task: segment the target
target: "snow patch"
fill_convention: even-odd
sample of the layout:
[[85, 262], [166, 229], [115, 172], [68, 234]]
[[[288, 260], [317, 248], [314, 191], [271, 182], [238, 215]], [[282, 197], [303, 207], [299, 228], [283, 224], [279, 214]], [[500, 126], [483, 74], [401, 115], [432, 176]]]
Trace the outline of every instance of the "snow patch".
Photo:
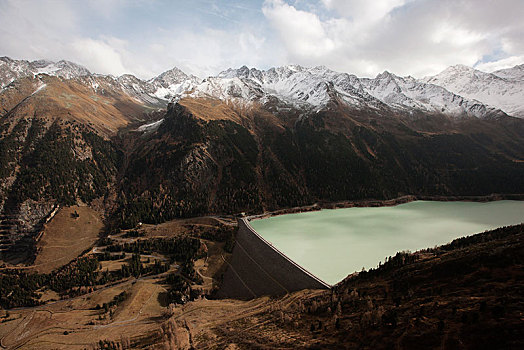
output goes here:
[[45, 83], [41, 83], [41, 84], [31, 95], [31, 96], [34, 95], [43, 89], [47, 86]]
[[156, 131], [159, 127], [164, 121], [163, 117], [162, 119], [159, 120], [152, 123], [141, 125], [143, 126], [137, 127], [139, 128], [135, 131], [144, 132], [151, 132]]

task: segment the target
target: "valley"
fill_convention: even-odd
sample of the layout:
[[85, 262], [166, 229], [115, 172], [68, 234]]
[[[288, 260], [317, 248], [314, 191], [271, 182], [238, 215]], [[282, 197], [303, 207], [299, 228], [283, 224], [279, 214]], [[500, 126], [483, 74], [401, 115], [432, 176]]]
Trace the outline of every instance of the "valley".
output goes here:
[[[174, 68], [146, 81], [128, 74], [117, 76], [97, 74], [71, 62], [28, 61], [0, 58], [0, 307], [0, 347], [12, 349], [103, 348], [336, 348], [339, 343], [354, 348], [416, 347], [428, 341], [434, 348], [466, 343], [465, 348], [476, 347], [487, 333], [491, 342], [506, 342], [510, 348], [520, 346], [522, 225], [507, 227], [456, 240], [443, 246], [395, 254], [377, 268], [356, 273], [348, 265], [341, 282], [326, 290], [321, 287], [278, 288], [299, 275], [290, 272], [253, 282], [259, 286], [252, 300], [234, 299], [220, 293], [230, 288], [231, 265], [240, 264], [248, 277], [254, 264], [266, 272], [283, 256], [238, 257], [235, 252], [254, 241], [237, 234], [239, 217], [272, 215], [329, 208], [390, 205], [417, 200], [521, 200], [524, 193], [524, 120], [512, 109], [478, 100], [475, 94], [463, 96], [429, 80], [401, 77], [385, 71], [374, 78], [362, 78], [321, 67], [283, 66], [265, 70], [243, 67], [201, 79]], [[514, 72], [498, 72], [511, 97], [519, 94], [519, 76]], [[487, 228], [452, 233], [463, 236]]]

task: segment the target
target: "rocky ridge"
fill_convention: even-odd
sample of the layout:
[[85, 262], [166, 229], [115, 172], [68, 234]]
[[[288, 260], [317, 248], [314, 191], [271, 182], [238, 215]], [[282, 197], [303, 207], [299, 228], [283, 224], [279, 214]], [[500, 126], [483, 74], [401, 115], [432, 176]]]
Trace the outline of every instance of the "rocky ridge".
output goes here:
[[352, 74], [335, 72], [323, 66], [309, 68], [296, 65], [291, 65], [262, 70], [244, 66], [237, 69], [229, 69], [203, 80], [185, 73], [176, 67], [148, 80], [142, 80], [130, 74], [117, 76], [94, 74], [83, 67], [68, 61], [53, 62], [44, 60], [34, 61], [14, 60], [4, 56], [0, 61], [0, 89], [4, 89], [14, 81], [23, 77], [45, 74], [76, 80], [90, 87], [96, 92], [103, 86], [106, 91], [116, 90], [124, 93], [138, 102], [150, 106], [163, 107], [170, 101], [177, 101], [183, 98], [212, 98], [248, 106], [255, 102], [264, 105], [269, 103], [307, 110], [321, 110], [331, 103], [341, 103], [360, 110], [369, 109], [412, 114], [417, 112], [446, 115], [456, 118], [470, 117], [483, 118], [496, 118], [506, 115], [524, 117], [524, 108], [521, 103], [524, 84], [523, 65], [491, 73], [486, 73], [464, 66], [454, 66], [435, 76], [418, 79], [411, 77], [401, 77], [386, 71], [373, 78], [360, 78]]

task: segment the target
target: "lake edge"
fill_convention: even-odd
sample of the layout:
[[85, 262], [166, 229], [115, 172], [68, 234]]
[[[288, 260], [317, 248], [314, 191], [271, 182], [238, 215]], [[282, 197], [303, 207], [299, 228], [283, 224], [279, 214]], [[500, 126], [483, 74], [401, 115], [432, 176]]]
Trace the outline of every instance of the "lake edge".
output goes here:
[[[504, 219], [497, 216], [494, 222], [486, 223], [478, 222], [478, 226], [487, 225], [493, 226], [489, 228], [479, 228], [474, 230], [460, 229], [456, 232], [450, 231], [450, 235], [448, 238], [436, 243], [419, 244], [416, 248], [405, 246], [397, 247], [395, 251], [388, 252], [388, 255], [394, 255], [396, 252], [409, 250], [413, 252], [419, 251], [436, 246], [444, 245], [458, 238], [474, 235], [483, 232], [483, 231], [505, 226], [517, 225], [524, 222], [524, 216], [521, 216], [520, 206], [524, 205], [524, 201], [511, 199], [493, 200], [490, 201], [486, 200], [468, 200], [454, 201], [448, 200], [444, 201], [426, 200], [417, 200], [419, 199], [389, 205], [365, 207], [363, 206], [352, 206], [344, 208], [335, 208], [338, 209], [349, 209], [353, 208], [360, 209], [380, 209], [380, 207], [399, 207], [402, 205], [412, 205], [416, 206], [422, 204], [444, 205], [447, 203], [458, 205], [471, 203], [472, 204], [493, 203], [500, 202], [500, 205], [504, 205], [504, 202], [516, 202], [518, 213], [512, 215], [516, 219], [511, 219], [507, 221], [499, 222]], [[283, 242], [295, 233], [286, 231], [286, 235], [279, 236], [279, 239], [276, 239], [269, 233], [260, 227], [256, 228], [257, 224], [251, 222], [250, 225], [255, 224], [251, 227], [263, 237], [276, 246], [280, 250], [292, 258], [295, 262], [311, 272], [316, 276], [331, 284], [335, 284], [339, 282], [332, 280], [321, 273], [313, 266], [309, 262], [305, 262], [299, 257], [295, 251], [291, 251], [285, 246]], [[318, 216], [324, 207], [317, 210], [311, 210], [289, 213], [294, 215], [289, 215], [288, 221], [293, 221], [292, 216], [298, 222], [303, 222], [307, 223], [307, 218], [308, 214]], [[361, 266], [366, 265], [366, 269], [373, 267], [383, 259], [384, 255], [373, 258], [372, 264], [359, 260], [359, 267], [353, 271], [358, 272]], [[329, 232], [329, 234], [322, 236], [322, 240], [330, 241], [331, 231], [328, 231], [324, 228], [318, 228], [312, 232], [306, 232], [303, 239], [307, 241], [307, 234], [320, 232], [324, 233]], [[257, 221], [260, 219], [272, 219], [281, 220], [285, 213], [279, 213], [279, 215], [268, 215], [254, 219], [253, 221]], [[344, 266], [342, 271], [345, 275], [353, 273], [351, 264], [344, 262], [342, 266]], [[373, 237], [366, 237], [367, 243], [373, 246], [379, 246], [381, 242], [375, 241]], [[326, 210], [326, 217], [333, 219], [334, 214], [337, 210]], [[332, 254], [328, 260], [334, 264], [336, 264], [337, 259], [342, 259]], [[337, 239], [336, 244], [344, 245], [344, 239]], [[298, 238], [294, 238], [297, 239], [293, 245], [296, 246], [298, 241], [302, 245], [302, 237]], [[305, 214], [305, 220], [297, 220], [297, 216], [301, 216], [301, 214]], [[385, 234], [396, 234], [395, 230], [389, 230]], [[345, 255], [357, 255], [352, 252]], [[339, 214], [346, 211], [341, 210]], [[279, 241], [280, 237], [285, 239]], [[311, 247], [307, 247], [311, 252]], [[354, 247], [349, 246], [351, 250]], [[267, 220], [269, 222], [274, 220]]]
[[322, 202], [304, 206], [280, 209], [259, 214], [243, 215], [250, 221], [290, 214], [297, 214], [301, 213], [350, 208], [361, 208], [390, 207], [417, 201], [452, 202], [478, 202], [482, 203], [506, 200], [524, 201], [524, 194], [491, 194], [489, 195], [467, 196], [437, 196], [415, 195], [406, 195], [390, 199], [375, 199], [349, 200], [329, 202]]

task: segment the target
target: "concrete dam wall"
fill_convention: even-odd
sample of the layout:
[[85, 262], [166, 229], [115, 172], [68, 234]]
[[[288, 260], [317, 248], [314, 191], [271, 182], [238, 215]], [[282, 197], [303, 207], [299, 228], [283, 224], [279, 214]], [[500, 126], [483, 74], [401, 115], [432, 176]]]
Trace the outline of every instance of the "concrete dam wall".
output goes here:
[[224, 276], [222, 285], [216, 296], [220, 298], [228, 298], [249, 299], [267, 295], [280, 295], [303, 289], [327, 289], [331, 287], [307, 271], [294, 262], [260, 236], [250, 225], [245, 217], [238, 221], [239, 228], [233, 253]]

